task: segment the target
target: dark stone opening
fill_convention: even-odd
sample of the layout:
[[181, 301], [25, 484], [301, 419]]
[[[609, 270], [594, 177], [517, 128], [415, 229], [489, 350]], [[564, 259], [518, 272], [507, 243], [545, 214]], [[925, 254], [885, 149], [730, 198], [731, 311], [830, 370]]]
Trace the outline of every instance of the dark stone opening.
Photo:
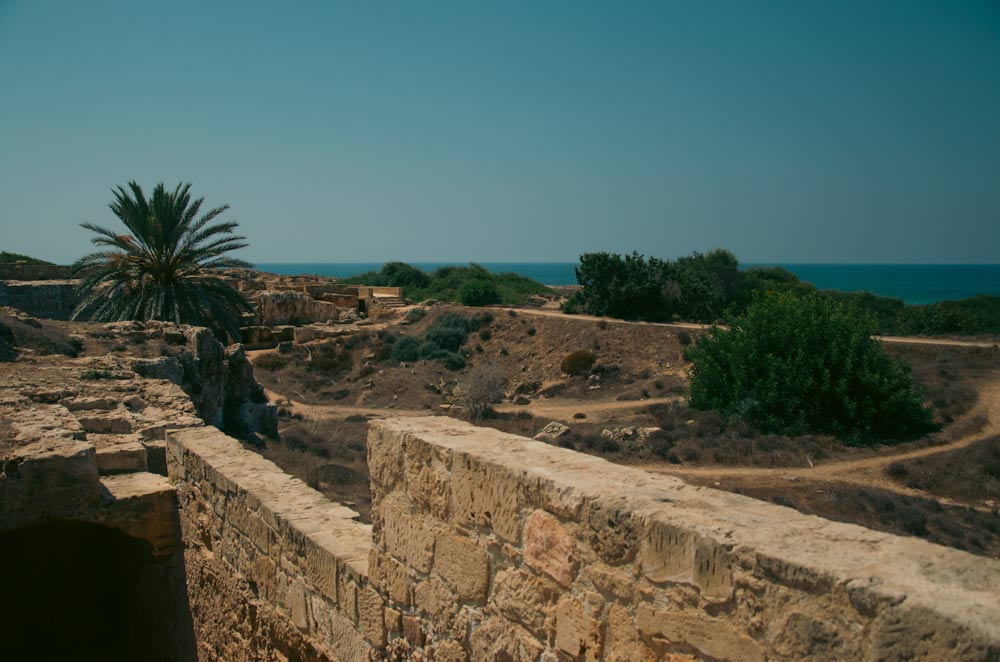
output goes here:
[[47, 660], [98, 659], [110, 662], [133, 660], [173, 660], [193, 658], [193, 640], [191, 636], [183, 580], [183, 567], [175, 558], [154, 556], [148, 544], [105, 526], [76, 522], [57, 522], [0, 533], [0, 658], [14, 660]]

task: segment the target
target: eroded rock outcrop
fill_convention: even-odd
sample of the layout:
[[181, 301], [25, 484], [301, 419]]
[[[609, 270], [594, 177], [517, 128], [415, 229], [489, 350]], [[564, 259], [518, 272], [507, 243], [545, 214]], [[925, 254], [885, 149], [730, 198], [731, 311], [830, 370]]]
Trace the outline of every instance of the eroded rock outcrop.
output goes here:
[[262, 388], [256, 381], [242, 345], [223, 346], [208, 329], [197, 327], [164, 327], [156, 323], [125, 322], [107, 326], [113, 330], [126, 334], [145, 333], [157, 334], [183, 345], [176, 354], [152, 359], [132, 359], [131, 364], [134, 371], [142, 377], [167, 380], [181, 387], [191, 399], [199, 415], [209, 424], [240, 437], [255, 434], [277, 437], [277, 416], [275, 408], [267, 404]]

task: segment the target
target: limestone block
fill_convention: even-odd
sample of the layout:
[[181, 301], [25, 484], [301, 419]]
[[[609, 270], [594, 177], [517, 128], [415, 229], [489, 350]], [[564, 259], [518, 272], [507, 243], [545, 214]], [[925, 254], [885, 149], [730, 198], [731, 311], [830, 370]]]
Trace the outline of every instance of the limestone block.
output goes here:
[[575, 597], [565, 595], [559, 602], [555, 610], [555, 644], [558, 649], [576, 658], [581, 658], [589, 661], [600, 659], [602, 648], [602, 628], [599, 619], [599, 597], [592, 598], [585, 604]]
[[391, 557], [373, 548], [369, 556], [369, 570], [370, 580], [382, 593], [387, 594], [396, 604], [405, 607], [410, 605], [410, 579], [404, 566]]
[[485, 603], [487, 586], [489, 579], [489, 565], [486, 550], [473, 540], [448, 531], [438, 535], [436, 543], [433, 568], [457, 594], [461, 600], [480, 604]]
[[567, 587], [572, 583], [576, 564], [574, 545], [569, 533], [555, 517], [540, 509], [532, 512], [527, 518], [524, 528], [524, 560], [528, 565], [549, 575], [562, 586]]
[[526, 630], [499, 617], [492, 617], [483, 622], [470, 636], [470, 644], [473, 660], [503, 660], [511, 662], [536, 662], [546, 647], [529, 634]]
[[321, 546], [316, 544], [308, 544], [306, 548], [305, 569], [306, 577], [320, 592], [333, 602], [337, 603], [337, 558]]
[[358, 590], [357, 599], [358, 623], [367, 640], [377, 646], [384, 646], [386, 639], [386, 629], [384, 621], [384, 600], [370, 584]]
[[605, 662], [656, 662], [658, 656], [643, 642], [634, 622], [626, 610], [617, 604], [612, 604], [608, 611], [606, 630], [606, 636], [603, 649]]
[[473, 524], [492, 528], [497, 536], [509, 542], [519, 543], [521, 532], [521, 512], [524, 502], [523, 489], [509, 471], [493, 466], [470, 462], [467, 457], [455, 457], [452, 462], [451, 509], [453, 521], [463, 525]]
[[408, 615], [402, 617], [402, 629], [404, 637], [411, 646], [415, 648], [419, 648], [423, 646], [425, 641], [425, 635], [422, 628], [422, 624], [420, 618], [412, 615]]
[[725, 620], [712, 617], [700, 611], [678, 611], [657, 609], [648, 604], [640, 604], [637, 609], [636, 624], [639, 632], [648, 637], [663, 641], [668, 645], [694, 648], [700, 655], [716, 660], [731, 662], [765, 662], [767, 656], [762, 646], [751, 638], [733, 629]]
[[382, 531], [386, 548], [391, 554], [416, 570], [425, 573], [430, 571], [433, 558], [434, 532], [426, 526], [422, 518], [408, 513], [395, 502], [387, 502], [382, 505], [381, 514], [383, 525]]
[[559, 596], [559, 589], [551, 580], [539, 576], [520, 568], [501, 569], [494, 577], [491, 599], [491, 606], [506, 618], [522, 625], [540, 639], [546, 640], [554, 607]]
[[446, 628], [451, 622], [452, 617], [457, 610], [457, 596], [449, 590], [443, 582], [435, 576], [417, 583], [414, 589], [414, 605], [429, 618], [436, 627]]
[[130, 472], [147, 471], [148, 467], [147, 458], [147, 449], [137, 441], [107, 445], [97, 449], [95, 457], [98, 470], [101, 475], [107, 475]]
[[458, 642], [452, 641], [443, 641], [435, 644], [433, 649], [435, 662], [467, 662], [468, 656], [465, 650]]

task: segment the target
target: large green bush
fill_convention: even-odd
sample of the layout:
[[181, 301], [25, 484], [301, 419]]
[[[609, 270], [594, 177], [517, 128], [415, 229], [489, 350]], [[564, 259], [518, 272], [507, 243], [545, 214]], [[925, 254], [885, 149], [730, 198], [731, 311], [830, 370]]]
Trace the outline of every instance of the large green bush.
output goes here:
[[718, 410], [727, 416], [741, 419], [763, 431], [787, 434], [829, 434], [853, 444], [898, 441], [916, 437], [934, 429], [931, 410], [925, 407], [906, 364], [888, 355], [872, 336], [877, 331], [874, 317], [855, 306], [816, 296], [798, 296], [774, 293], [758, 297], [745, 313], [730, 320], [730, 329], [713, 328], [685, 352], [694, 367], [689, 392], [693, 408]]

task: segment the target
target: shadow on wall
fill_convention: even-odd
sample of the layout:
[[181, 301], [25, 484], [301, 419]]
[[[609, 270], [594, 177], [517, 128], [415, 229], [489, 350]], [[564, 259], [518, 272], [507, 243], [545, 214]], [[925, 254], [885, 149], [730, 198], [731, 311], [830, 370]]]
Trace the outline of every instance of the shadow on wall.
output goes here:
[[147, 543], [105, 526], [79, 522], [55, 522], [0, 533], [0, 567], [5, 571], [0, 605], [0, 636], [5, 660], [57, 660], [98, 659], [108, 662], [139, 660], [196, 660], [192, 623], [186, 599], [184, 570], [181, 554], [157, 558]]

